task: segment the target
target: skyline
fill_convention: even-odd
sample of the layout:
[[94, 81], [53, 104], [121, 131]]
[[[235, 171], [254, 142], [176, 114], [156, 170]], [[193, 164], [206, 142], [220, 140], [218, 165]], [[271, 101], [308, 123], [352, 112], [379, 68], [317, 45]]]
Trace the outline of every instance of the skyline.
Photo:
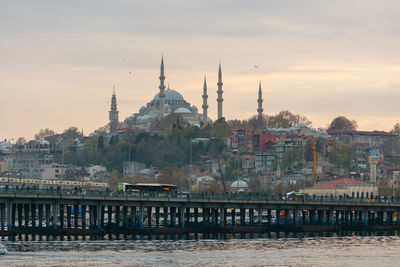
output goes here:
[[[1, 1], [0, 7], [0, 93], [4, 97], [0, 108], [2, 129], [0, 139], [24, 137], [29, 139], [42, 128], [50, 128], [58, 133], [71, 126], [76, 126], [87, 134], [107, 123], [113, 85], [116, 89], [120, 121], [135, 112], [157, 94], [160, 58], [164, 54], [166, 84], [181, 93], [187, 101], [201, 109], [203, 80], [207, 75], [209, 115], [214, 121], [217, 117], [217, 74], [219, 60], [222, 65], [224, 98], [223, 107], [225, 119], [247, 119], [257, 113], [258, 82], [262, 82], [264, 114], [275, 114], [284, 109], [306, 116], [312, 123], [314, 128], [325, 127], [336, 117], [342, 115], [357, 121], [360, 130], [390, 130], [400, 119], [400, 110], [396, 109], [400, 95], [398, 51], [399, 41], [400, 4], [395, 1], [336, 1], [332, 3], [320, 3], [316, 1], [254, 1], [251, 5], [237, 1], [207, 1], [200, 3], [180, 1], [122, 1], [71, 1], [67, 3], [51, 1]], [[239, 114], [235, 113], [239, 105], [242, 109]]]

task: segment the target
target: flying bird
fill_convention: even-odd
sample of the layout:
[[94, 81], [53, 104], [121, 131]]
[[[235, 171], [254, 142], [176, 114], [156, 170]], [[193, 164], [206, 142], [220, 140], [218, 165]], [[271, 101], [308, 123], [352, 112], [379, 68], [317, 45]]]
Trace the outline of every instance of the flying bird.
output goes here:
[[259, 66], [258, 65], [254, 65], [254, 68], [259, 68]]

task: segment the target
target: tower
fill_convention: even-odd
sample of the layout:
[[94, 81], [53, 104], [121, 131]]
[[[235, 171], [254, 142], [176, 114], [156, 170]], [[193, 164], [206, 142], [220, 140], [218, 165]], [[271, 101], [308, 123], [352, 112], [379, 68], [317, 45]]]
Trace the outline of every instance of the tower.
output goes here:
[[159, 76], [160, 82], [159, 88], [160, 90], [159, 96], [160, 102], [160, 118], [163, 118], [165, 113], [165, 94], [164, 89], [165, 91], [165, 87], [164, 80], [165, 82], [164, 70], [164, 66], [163, 55], [161, 61], [160, 74], [160, 78]]
[[115, 134], [117, 133], [118, 121], [118, 117], [117, 104], [116, 100], [115, 87], [113, 87], [113, 92], [111, 102], [111, 108], [109, 112], [110, 128], [110, 132], [111, 134]]
[[257, 108], [258, 116], [258, 120], [260, 121], [262, 120], [262, 116], [263, 110], [262, 105], [263, 101], [262, 96], [261, 82], [261, 80], [259, 83], [258, 100], [257, 99], [258, 105], [258, 110]]
[[217, 84], [218, 88], [217, 92], [218, 96], [217, 100], [218, 106], [218, 119], [222, 118], [223, 116], [222, 104], [223, 100], [222, 96], [223, 92], [222, 87], [223, 83], [222, 82], [222, 76], [221, 65], [219, 62], [218, 78], [218, 82]]
[[208, 100], [207, 90], [206, 77], [204, 77], [203, 94], [202, 96], [203, 100], [203, 106], [202, 104], [203, 112], [203, 121], [204, 125], [206, 123], [208, 118], [208, 114], [207, 113], [208, 109], [207, 98]]

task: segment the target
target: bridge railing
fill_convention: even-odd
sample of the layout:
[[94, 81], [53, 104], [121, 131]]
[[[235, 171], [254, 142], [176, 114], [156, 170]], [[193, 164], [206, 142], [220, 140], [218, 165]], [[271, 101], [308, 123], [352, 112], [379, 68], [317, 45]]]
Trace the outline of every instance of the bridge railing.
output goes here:
[[20, 195], [21, 194], [54, 195], [57, 195], [65, 197], [70, 196], [105, 196], [114, 197], [118, 196], [160, 198], [173, 198], [193, 200], [194, 199], [237, 200], [251, 200], [274, 201], [283, 201], [288, 203], [299, 202], [333, 202], [376, 203], [400, 203], [400, 199], [392, 197], [382, 197], [378, 196], [371, 198], [366, 198], [346, 196], [315, 196], [305, 195], [293, 197], [287, 197], [280, 195], [274, 195], [253, 193], [219, 194], [184, 193], [166, 192], [123, 192], [99, 190], [69, 189], [44, 189], [22, 188], [0, 188], [0, 194]]

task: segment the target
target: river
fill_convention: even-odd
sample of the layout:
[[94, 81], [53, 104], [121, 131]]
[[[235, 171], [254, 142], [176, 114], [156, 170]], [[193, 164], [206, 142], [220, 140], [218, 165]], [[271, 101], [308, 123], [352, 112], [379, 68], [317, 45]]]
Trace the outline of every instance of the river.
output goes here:
[[0, 266], [120, 266], [259, 266], [397, 266], [400, 262], [400, 237], [396, 235], [390, 236], [378, 236], [312, 237], [290, 238], [250, 238], [242, 239], [228, 238], [223, 240], [217, 239], [181, 240], [145, 240], [81, 241], [2, 241], [8, 249], [8, 253], [0, 256]]

